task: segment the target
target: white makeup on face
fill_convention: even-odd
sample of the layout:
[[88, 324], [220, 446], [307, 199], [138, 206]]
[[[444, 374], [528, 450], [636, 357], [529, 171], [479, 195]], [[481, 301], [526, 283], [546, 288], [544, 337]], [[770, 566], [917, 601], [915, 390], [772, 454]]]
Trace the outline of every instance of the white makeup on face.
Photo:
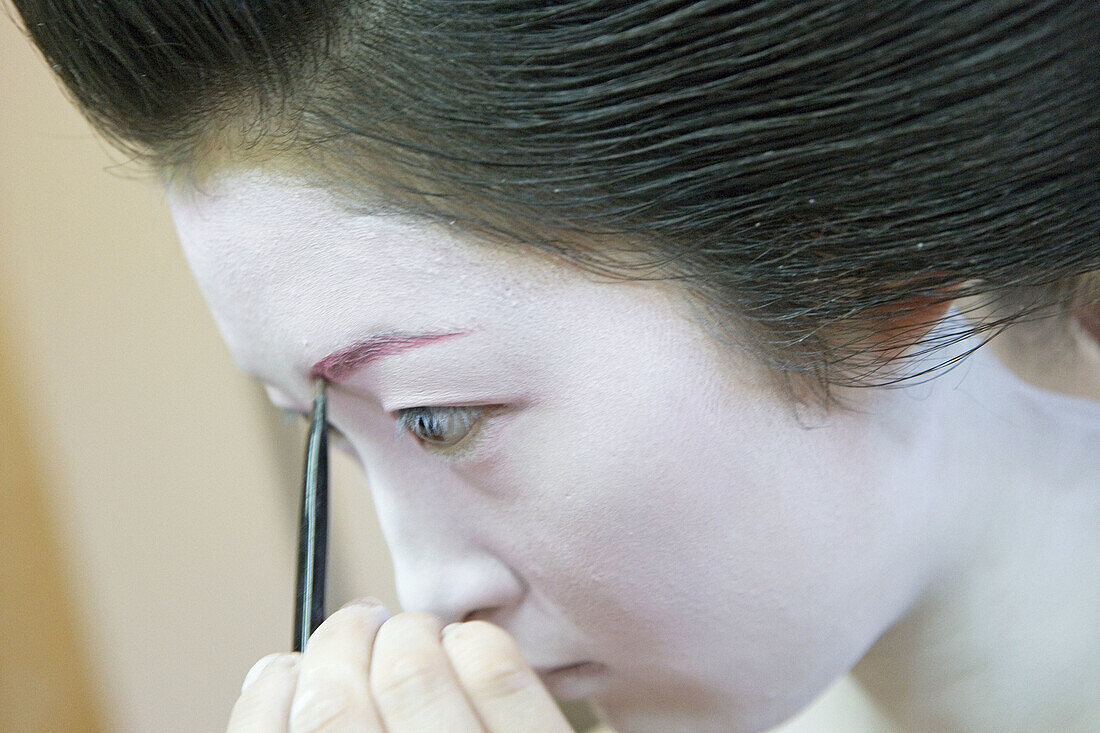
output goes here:
[[[201, 192], [175, 190], [169, 198], [184, 249], [223, 335], [239, 364], [298, 407], [308, 404], [311, 364], [376, 334], [463, 334], [382, 356], [345, 376], [330, 392], [330, 417], [362, 460], [394, 562], [402, 604], [454, 621], [475, 613], [511, 631], [536, 669], [593, 662], [585, 671], [550, 675], [553, 691], [565, 696], [593, 694], [624, 730], [753, 730], [785, 719], [851, 666], [912, 601], [942, 557], [934, 547], [959, 501], [911, 470], [920, 450], [917, 412], [937, 410], [935, 399], [905, 406], [913, 423], [889, 416], [896, 393], [866, 411], [828, 416], [807, 427], [756, 365], [714, 345], [691, 319], [675, 293], [659, 283], [609, 283], [535, 256], [477, 244], [445, 228], [387, 215], [352, 215], [319, 191], [272, 172], [228, 173]], [[451, 446], [415, 439], [408, 428], [430, 436], [462, 436]]]

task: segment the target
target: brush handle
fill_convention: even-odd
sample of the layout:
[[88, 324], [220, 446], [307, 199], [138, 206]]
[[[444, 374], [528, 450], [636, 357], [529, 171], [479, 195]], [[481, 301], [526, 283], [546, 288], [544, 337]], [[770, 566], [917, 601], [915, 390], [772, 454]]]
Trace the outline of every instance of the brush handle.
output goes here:
[[319, 380], [313, 406], [306, 452], [299, 530], [294, 639], [294, 651], [303, 651], [309, 637], [324, 620], [325, 580], [328, 526], [328, 463], [325, 385], [324, 380]]

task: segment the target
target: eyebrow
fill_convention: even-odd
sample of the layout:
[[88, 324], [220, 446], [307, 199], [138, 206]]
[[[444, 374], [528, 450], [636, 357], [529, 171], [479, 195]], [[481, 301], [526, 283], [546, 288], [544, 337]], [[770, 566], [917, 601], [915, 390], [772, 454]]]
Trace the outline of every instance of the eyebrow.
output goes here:
[[458, 336], [464, 336], [470, 332], [457, 332], [426, 334], [415, 334], [403, 332], [392, 332], [376, 335], [334, 352], [317, 361], [310, 369], [310, 375], [312, 379], [322, 378], [329, 382], [338, 383], [357, 370], [380, 358]]

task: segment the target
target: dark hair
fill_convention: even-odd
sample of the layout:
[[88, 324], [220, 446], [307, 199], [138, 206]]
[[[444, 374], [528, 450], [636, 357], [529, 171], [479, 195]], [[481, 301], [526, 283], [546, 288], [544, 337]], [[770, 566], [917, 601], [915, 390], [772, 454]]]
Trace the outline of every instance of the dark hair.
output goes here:
[[787, 374], [806, 374], [815, 385], [887, 382], [880, 358], [899, 344], [869, 337], [905, 325], [897, 337], [915, 342], [925, 331], [912, 321], [934, 303], [978, 294], [1001, 303], [997, 318], [942, 338], [946, 341], [1094, 298], [1078, 286], [1100, 267], [1100, 146], [1100, 3], [1063, 1], [735, 2], [674, 0], [14, 0], [27, 30], [91, 121], [115, 144], [160, 169], [180, 175], [227, 150], [238, 156], [294, 155], [351, 196], [367, 189], [406, 209], [543, 249], [587, 268], [620, 276], [681, 279], [710, 325]]

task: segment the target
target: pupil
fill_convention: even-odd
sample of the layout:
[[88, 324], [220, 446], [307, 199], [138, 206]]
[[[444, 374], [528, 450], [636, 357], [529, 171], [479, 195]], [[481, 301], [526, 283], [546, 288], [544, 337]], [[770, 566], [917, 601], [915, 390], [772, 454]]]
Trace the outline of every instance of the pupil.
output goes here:
[[427, 415], [422, 414], [418, 418], [418, 431], [425, 440], [438, 441], [442, 439], [441, 432], [438, 425]]

